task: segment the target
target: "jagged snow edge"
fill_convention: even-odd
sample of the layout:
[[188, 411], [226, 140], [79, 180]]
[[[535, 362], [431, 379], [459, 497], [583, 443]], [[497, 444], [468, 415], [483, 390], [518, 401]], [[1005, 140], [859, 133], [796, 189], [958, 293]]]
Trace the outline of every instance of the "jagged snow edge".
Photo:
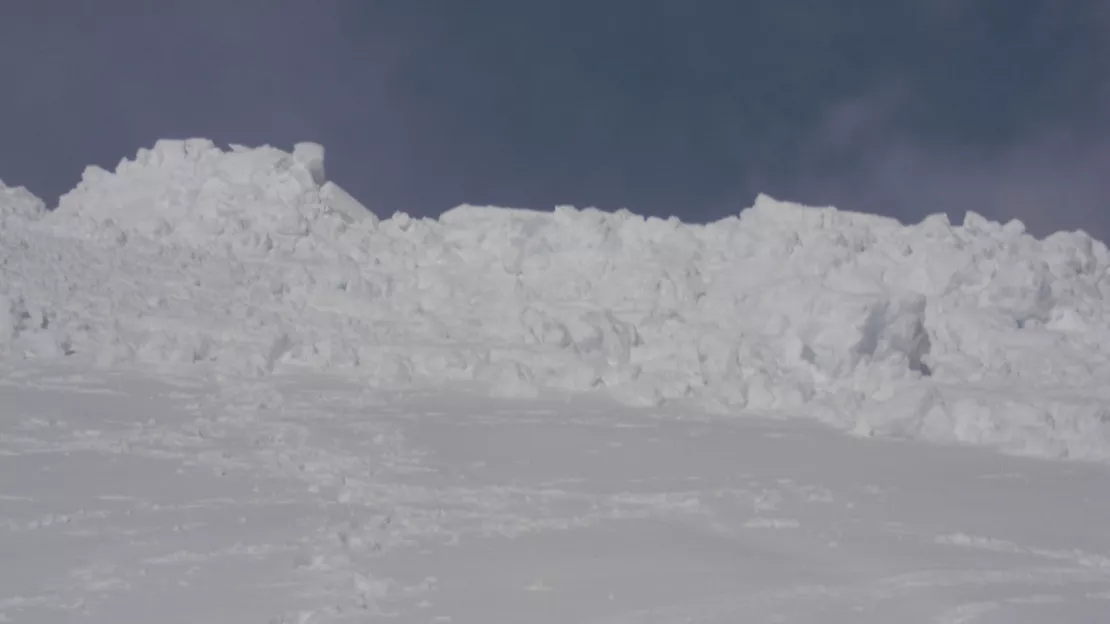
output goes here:
[[[498, 394], [530, 396], [545, 386], [581, 391], [604, 387], [626, 402], [647, 405], [690, 397], [719, 410], [801, 410], [855, 432], [982, 444], [1013, 453], [1106, 460], [1110, 456], [1105, 401], [1107, 314], [1107, 248], [1082, 232], [1059, 233], [1037, 241], [1016, 220], [1001, 226], [970, 212], [959, 227], [937, 214], [909, 227], [883, 217], [775, 201], [764, 194], [739, 215], [704, 225], [568, 207], [546, 212], [460, 205], [436, 219], [413, 219], [400, 212], [383, 222], [324, 177], [322, 146], [300, 143], [290, 154], [270, 147], [218, 149], [209, 140], [160, 141], [109, 173], [93, 166], [48, 216], [30, 193], [6, 191], [0, 207], [6, 237], [22, 245], [5, 245], [5, 292], [0, 303], [0, 347], [15, 357], [45, 357], [94, 351], [101, 365], [199, 363], [232, 372], [268, 373], [280, 364], [354, 368], [387, 385], [439, 379], [478, 380]], [[256, 325], [238, 333], [204, 326], [202, 309], [185, 321], [172, 298], [206, 300], [203, 292], [188, 285], [230, 262], [241, 281], [227, 281], [225, 293], [241, 295], [219, 321]], [[153, 257], [175, 267], [178, 293], [166, 295], [164, 283], [136, 278], [144, 303], [123, 298], [82, 309], [75, 291], [102, 298], [123, 263], [138, 276]], [[390, 336], [364, 321], [420, 323], [420, 332]], [[460, 311], [488, 343], [461, 347]], [[45, 261], [62, 265], [44, 273], [27, 268]], [[485, 273], [485, 280], [461, 282], [467, 271]], [[77, 237], [90, 244], [61, 251]], [[319, 329], [339, 316], [348, 324]], [[43, 255], [59, 237], [71, 239]]]

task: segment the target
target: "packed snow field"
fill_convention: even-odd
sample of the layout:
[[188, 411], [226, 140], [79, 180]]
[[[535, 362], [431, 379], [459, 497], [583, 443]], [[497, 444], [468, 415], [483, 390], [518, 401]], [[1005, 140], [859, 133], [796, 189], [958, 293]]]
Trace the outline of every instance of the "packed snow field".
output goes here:
[[0, 567], [0, 621], [327, 622], [381, 618], [419, 622], [1043, 622], [1093, 622], [1110, 607], [1110, 505], [1102, 501], [1110, 479], [1110, 256], [1105, 245], [1078, 231], [1034, 239], [1016, 222], [997, 224], [970, 212], [959, 226], [938, 214], [908, 227], [889, 218], [759, 199], [737, 215], [706, 225], [560, 206], [553, 213], [460, 205], [437, 219], [379, 218], [325, 177], [322, 147], [303, 143], [290, 152], [189, 141], [162, 141], [110, 172], [92, 166], [53, 211], [24, 189], [0, 186], [0, 559], [20, 563]]

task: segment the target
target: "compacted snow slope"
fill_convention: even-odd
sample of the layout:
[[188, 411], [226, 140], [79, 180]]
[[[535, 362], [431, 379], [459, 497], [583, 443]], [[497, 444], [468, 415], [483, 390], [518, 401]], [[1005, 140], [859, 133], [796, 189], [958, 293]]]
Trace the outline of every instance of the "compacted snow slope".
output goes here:
[[959, 227], [940, 214], [910, 227], [882, 217], [781, 203], [763, 196], [736, 217], [705, 225], [561, 207], [553, 213], [461, 206], [432, 221], [398, 214], [382, 221], [325, 178], [322, 147], [302, 143], [290, 154], [273, 148], [220, 150], [207, 140], [162, 141], [110, 173], [92, 166], [53, 212], [20, 188], [0, 194], [0, 353], [11, 358], [66, 358], [100, 366], [135, 364], [147, 369], [197, 367], [233, 374], [266, 375], [283, 369], [344, 370], [380, 388], [475, 381], [495, 396], [531, 397], [543, 390], [602, 391], [629, 405], [649, 406], [685, 399], [722, 414], [765, 413], [804, 415], [861, 434], [980, 444], [1013, 454], [1110, 460], [1108, 393], [1110, 338], [1110, 258], [1105, 245], [1082, 233], [1059, 233], [1037, 241], [1016, 222], [1000, 226], [970, 212]]
[[333, 375], [277, 374], [243, 383], [206, 375], [167, 376], [23, 364], [0, 371], [0, 622], [43, 624], [78, 622], [122, 624], [330, 624], [376, 622], [435, 624], [766, 624], [1102, 624], [1110, 610], [1110, 472], [1101, 463], [1041, 461], [944, 446], [851, 438], [804, 420], [722, 418], [675, 407], [625, 408], [594, 398], [491, 399], [463, 392], [374, 390]]

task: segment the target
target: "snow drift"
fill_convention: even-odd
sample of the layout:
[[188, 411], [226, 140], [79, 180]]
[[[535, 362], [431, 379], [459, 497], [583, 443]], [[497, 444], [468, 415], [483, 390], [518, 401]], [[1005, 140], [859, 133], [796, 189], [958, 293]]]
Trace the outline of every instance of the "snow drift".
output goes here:
[[7, 358], [66, 357], [104, 366], [203, 367], [226, 374], [268, 374], [292, 367], [343, 370], [383, 386], [475, 381], [496, 395], [531, 396], [543, 390], [606, 391], [619, 400], [646, 407], [670, 400], [693, 401], [720, 413], [806, 414], [857, 433], [988, 445], [1011, 453], [1110, 460], [1108, 266], [1107, 246], [1078, 231], [1035, 240], [1017, 221], [999, 225], [970, 212], [959, 226], [938, 214], [908, 227], [890, 218], [785, 203], [763, 196], [736, 216], [706, 225], [565, 207], [546, 212], [461, 205], [433, 221], [398, 213], [383, 221], [325, 178], [323, 147], [300, 143], [290, 154], [270, 147], [219, 149], [207, 140], [163, 141], [118, 165], [114, 174], [92, 166], [53, 212], [24, 190], [0, 186], [0, 351]]

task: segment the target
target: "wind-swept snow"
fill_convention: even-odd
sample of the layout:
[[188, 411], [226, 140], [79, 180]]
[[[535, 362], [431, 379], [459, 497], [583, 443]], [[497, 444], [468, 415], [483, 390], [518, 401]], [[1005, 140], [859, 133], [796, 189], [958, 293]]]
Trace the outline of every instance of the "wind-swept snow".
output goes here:
[[90, 166], [79, 185], [49, 213], [23, 191], [6, 189], [0, 197], [0, 351], [9, 358], [65, 358], [102, 366], [214, 370], [233, 375], [265, 375], [284, 370], [341, 370], [383, 389], [474, 382], [495, 396], [534, 397], [547, 390], [602, 391], [630, 405], [656, 406], [669, 401], [693, 402], [720, 414], [803, 415], [861, 434], [981, 444], [1015, 454], [1110, 460], [1110, 327], [1107, 247], [1082, 233], [1059, 233], [1037, 241], [1016, 222], [999, 225], [970, 212], [959, 226], [938, 214], [909, 227], [887, 218], [779, 202], [763, 196], [739, 215], [706, 225], [562, 207], [551, 213], [460, 205], [438, 219], [378, 218], [325, 178], [322, 147], [302, 143], [291, 154], [272, 148], [220, 150], [207, 140], [161, 141], [110, 172]]

